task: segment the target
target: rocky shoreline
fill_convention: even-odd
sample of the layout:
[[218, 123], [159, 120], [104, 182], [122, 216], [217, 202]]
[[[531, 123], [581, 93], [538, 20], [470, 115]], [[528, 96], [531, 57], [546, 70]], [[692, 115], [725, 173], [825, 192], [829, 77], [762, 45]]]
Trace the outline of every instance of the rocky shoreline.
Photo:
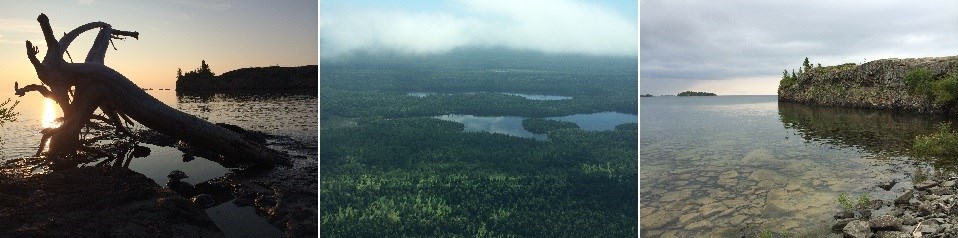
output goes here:
[[0, 174], [0, 217], [0, 236], [7, 237], [224, 237], [223, 233], [200, 207], [170, 190], [158, 186], [153, 180], [126, 168], [106, 167], [84, 167], [25, 178], [18, 178]]
[[927, 70], [932, 78], [940, 78], [958, 71], [958, 56], [915, 58], [903, 59], [885, 59], [877, 60], [858, 65], [852, 63], [834, 66], [809, 68], [805, 73], [797, 75], [794, 81], [783, 80], [778, 90], [779, 101], [786, 102], [797, 102], [812, 105], [852, 107], [911, 111], [922, 113], [943, 113], [947, 112], [945, 105], [936, 105], [928, 95], [910, 93], [905, 77], [908, 73], [918, 69]]
[[956, 195], [956, 184], [958, 176], [945, 179], [931, 178], [915, 183], [911, 189], [907, 189], [893, 201], [872, 200], [866, 208], [855, 211], [841, 211], [833, 217], [837, 220], [831, 230], [846, 237], [862, 238], [873, 237], [956, 237], [958, 233], [958, 195]]

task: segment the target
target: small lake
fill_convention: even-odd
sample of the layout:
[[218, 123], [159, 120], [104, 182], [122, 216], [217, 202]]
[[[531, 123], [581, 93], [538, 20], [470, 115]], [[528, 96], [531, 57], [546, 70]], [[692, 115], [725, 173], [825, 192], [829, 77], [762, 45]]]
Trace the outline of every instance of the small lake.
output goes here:
[[[519, 96], [531, 100], [561, 100], [572, 99], [572, 97], [565, 96], [549, 95], [528, 94], [516, 93], [509, 93], [501, 92], [501, 94]], [[429, 95], [439, 94], [440, 93], [424, 92], [411, 92], [406, 94], [407, 96], [422, 97]], [[473, 94], [476, 92], [461, 93], [464, 94]], [[443, 95], [452, 95], [450, 94], [440, 94]]]
[[[317, 97], [315, 93], [246, 94], [242, 93], [235, 94], [177, 95], [175, 91], [167, 90], [146, 91], [164, 103], [184, 112], [215, 122], [219, 122], [237, 125], [246, 129], [262, 131], [272, 135], [285, 136], [311, 149], [293, 149], [276, 146], [272, 148], [316, 160], [316, 147], [318, 143], [317, 131]], [[2, 134], [3, 144], [0, 153], [0, 161], [34, 155], [39, 142], [41, 129], [55, 125], [54, 119], [59, 116], [59, 110], [53, 102], [48, 102], [38, 94], [33, 93], [20, 98], [10, 94], [0, 94], [0, 101], [9, 98], [21, 101], [15, 110], [20, 113], [18, 121], [4, 125]], [[149, 157], [130, 159], [129, 168], [154, 180], [159, 186], [165, 186], [168, 174], [174, 170], [184, 171], [189, 177], [182, 181], [194, 184], [221, 177], [231, 171], [216, 163], [199, 157], [184, 163], [183, 152], [173, 148], [140, 143], [151, 150]], [[253, 207], [239, 207], [229, 201], [207, 209], [207, 213], [218, 227], [229, 237], [283, 237], [283, 232], [267, 222], [266, 218], [258, 215]], [[135, 125], [133, 130], [145, 129], [140, 125]]]
[[[482, 131], [507, 135], [534, 139], [543, 141], [547, 140], [546, 134], [536, 134], [525, 130], [522, 124], [523, 117], [510, 116], [484, 117], [468, 115], [445, 115], [434, 117], [438, 119], [457, 122], [464, 124], [465, 131]], [[551, 117], [545, 119], [573, 122], [583, 129], [593, 131], [612, 130], [617, 125], [625, 123], [634, 123], [638, 121], [638, 117], [635, 115], [616, 112], [599, 112], [601, 113], [580, 114], [558, 117]]]
[[480, 117], [469, 115], [442, 115], [434, 118], [448, 121], [452, 121], [462, 123], [464, 126], [464, 131], [469, 132], [483, 131], [492, 133], [496, 133], [526, 138], [531, 138], [544, 141], [548, 137], [544, 134], [535, 134], [524, 129], [522, 123], [523, 117], [506, 116], [494, 117]]
[[[911, 158], [908, 152], [915, 136], [930, 133], [943, 119], [928, 115], [916, 115], [883, 111], [811, 106], [778, 102], [776, 96], [668, 97], [641, 97], [640, 168], [640, 210], [642, 237], [740, 237], [743, 231], [767, 230], [779, 234], [783, 232], [799, 237], [827, 237], [834, 220], [831, 216], [841, 210], [836, 200], [839, 193], [848, 193], [852, 198], [865, 193], [873, 199], [891, 201], [912, 185], [912, 179], [919, 174], [954, 174], [954, 161]], [[878, 183], [898, 181], [889, 192], [877, 188]]]

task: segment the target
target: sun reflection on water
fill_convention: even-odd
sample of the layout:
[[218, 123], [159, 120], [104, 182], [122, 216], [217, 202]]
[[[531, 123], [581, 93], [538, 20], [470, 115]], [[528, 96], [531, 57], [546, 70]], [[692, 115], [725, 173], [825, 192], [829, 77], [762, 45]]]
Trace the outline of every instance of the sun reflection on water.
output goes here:
[[58, 118], [57, 105], [53, 100], [46, 98], [45, 102], [41, 118], [41, 126], [44, 128], [53, 128], [58, 127], [60, 123], [56, 119]]

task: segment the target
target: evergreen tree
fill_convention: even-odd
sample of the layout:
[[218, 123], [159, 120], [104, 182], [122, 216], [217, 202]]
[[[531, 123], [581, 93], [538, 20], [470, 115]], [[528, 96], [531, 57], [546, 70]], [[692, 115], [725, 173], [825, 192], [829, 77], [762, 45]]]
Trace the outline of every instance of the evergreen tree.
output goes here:
[[177, 79], [181, 79], [183, 77], [182, 70], [181, 68], [178, 68], [177, 75]]
[[796, 74], [794, 69], [793, 68], [791, 76], [793, 79], [797, 78]]
[[781, 79], [789, 79], [788, 71], [786, 70], [784, 70], [783, 73], [783, 78]]

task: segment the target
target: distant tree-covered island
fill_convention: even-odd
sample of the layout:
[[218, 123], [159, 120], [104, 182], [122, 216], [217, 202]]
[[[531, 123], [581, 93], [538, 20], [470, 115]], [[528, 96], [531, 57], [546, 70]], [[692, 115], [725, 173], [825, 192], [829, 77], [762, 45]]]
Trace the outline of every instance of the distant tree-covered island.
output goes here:
[[687, 91], [685, 92], [680, 93], [676, 96], [718, 96], [714, 93], [704, 92], [699, 92]]
[[210, 69], [203, 59], [199, 69], [183, 73], [181, 68], [177, 70], [176, 91], [180, 92], [197, 91], [214, 91], [233, 90], [254, 91], [314, 89], [318, 87], [318, 65], [311, 65], [292, 67], [283, 67], [275, 66], [242, 68], [227, 72], [217, 76]]
[[644, 95], [640, 95], [640, 97], [653, 97], [653, 95], [649, 94], [642, 94]]

